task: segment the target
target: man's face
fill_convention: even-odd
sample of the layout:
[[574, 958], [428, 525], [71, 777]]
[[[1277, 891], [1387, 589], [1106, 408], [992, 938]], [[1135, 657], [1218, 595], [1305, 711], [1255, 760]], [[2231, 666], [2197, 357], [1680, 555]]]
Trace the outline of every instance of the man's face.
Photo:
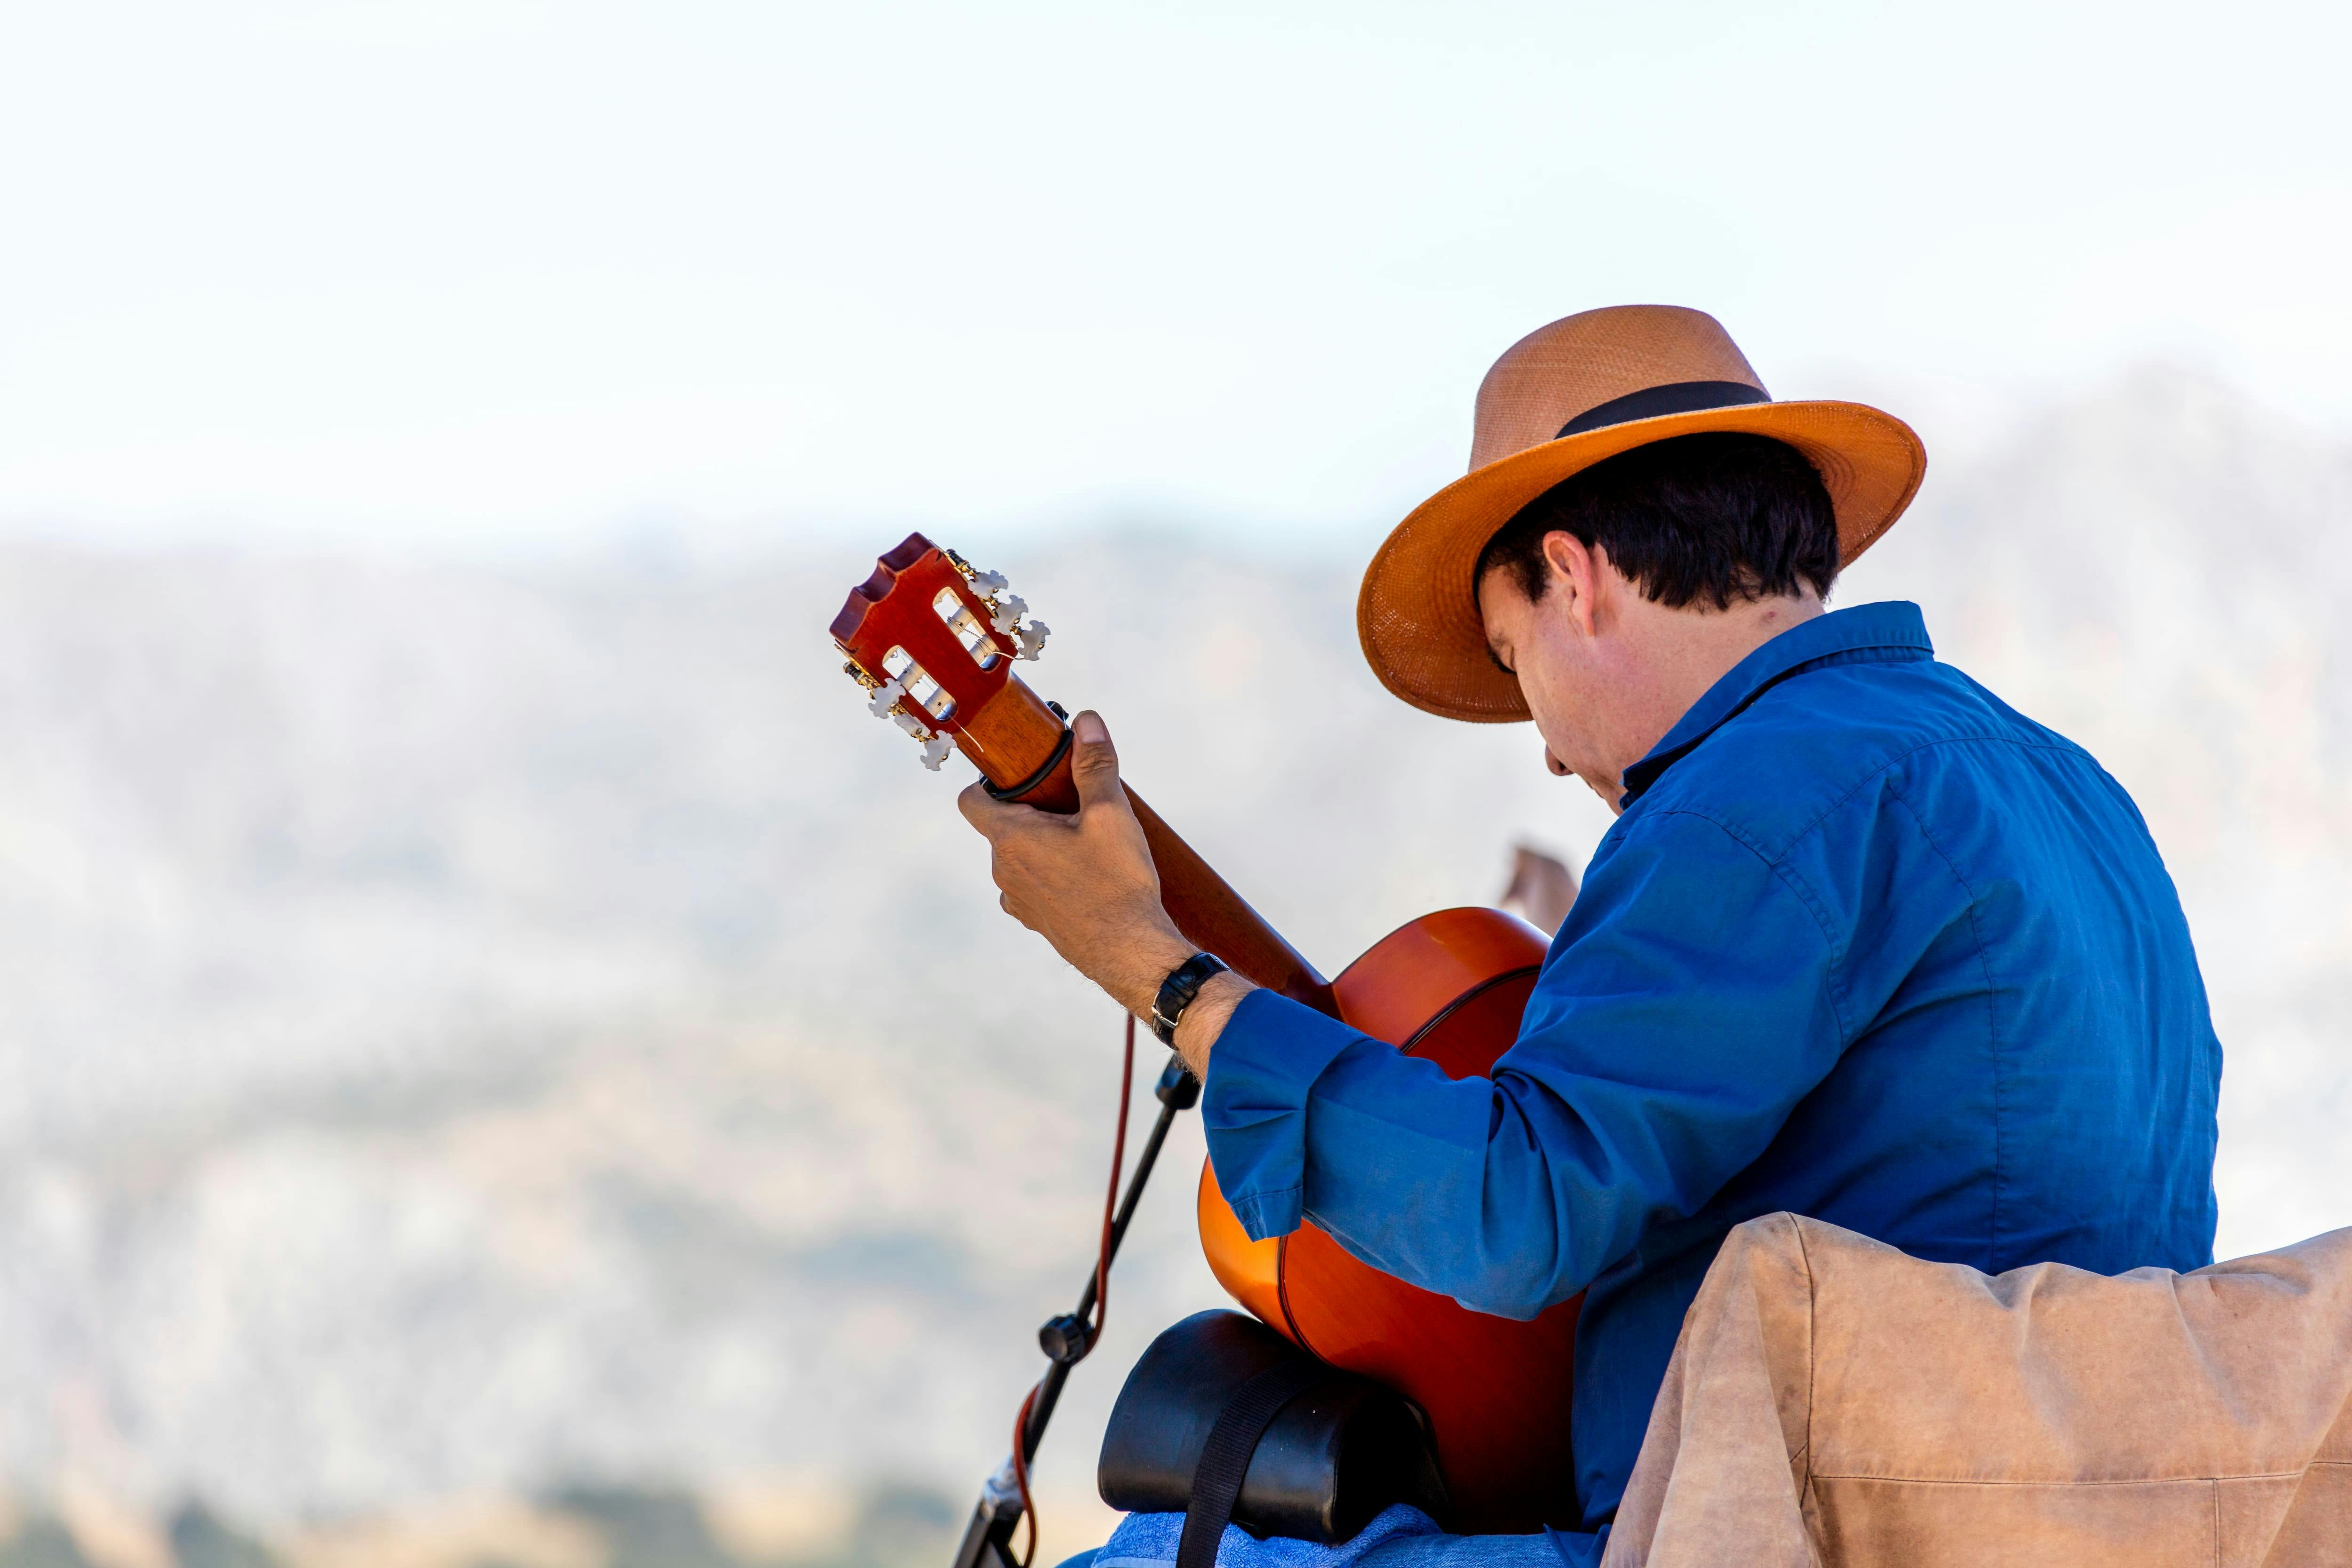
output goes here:
[[1795, 595], [1744, 600], [1720, 608], [1702, 601], [1676, 608], [1659, 604], [1615, 569], [1603, 550], [1556, 531], [1542, 541], [1545, 588], [1532, 600], [1509, 569], [1491, 570], [1480, 583], [1479, 602], [1489, 652], [1498, 666], [1514, 675], [1546, 746], [1546, 763], [1555, 774], [1581, 777], [1613, 811], [1620, 807], [1624, 771], [1647, 754], [1712, 685], [1756, 648], [1791, 626], [1823, 614], [1821, 597], [1809, 585]]
[[1621, 768], [1610, 765], [1596, 643], [1573, 612], [1578, 585], [1557, 573], [1542, 599], [1530, 601], [1513, 572], [1500, 568], [1489, 571], [1480, 582], [1479, 601], [1489, 651], [1498, 665], [1514, 674], [1546, 748], [1545, 763], [1558, 776], [1580, 776], [1613, 807], [1622, 790]]

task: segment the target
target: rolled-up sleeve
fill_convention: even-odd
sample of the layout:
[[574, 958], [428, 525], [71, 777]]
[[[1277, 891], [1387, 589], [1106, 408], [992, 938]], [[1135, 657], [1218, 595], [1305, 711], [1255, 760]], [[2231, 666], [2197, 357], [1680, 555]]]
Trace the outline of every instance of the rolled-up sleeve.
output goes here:
[[1528, 1005], [1518, 1039], [1488, 1077], [1449, 1081], [1438, 1068], [1265, 991], [1246, 996], [1213, 1049], [1202, 1107], [1216, 1179], [1251, 1236], [1263, 1239], [1309, 1218], [1372, 1266], [1481, 1310], [1527, 1318], [1575, 1292], [1636, 1244], [1649, 1224], [1691, 1214], [1762, 1152], [1795, 1105], [1832, 1068], [1846, 1041], [1837, 998], [1837, 961], [1846, 944], [1820, 912], [1830, 906], [1710, 817], [1664, 811], [1621, 823], [1594, 861]]
[[1267, 990], [1250, 991], [1234, 1009], [1213, 1050], [1203, 1108], [1218, 1183], [1251, 1237], [1260, 1240], [1296, 1229], [1302, 1216], [1307, 1110], [1318, 1080], [1336, 1057], [1369, 1042], [1369, 1037], [1326, 1015]]

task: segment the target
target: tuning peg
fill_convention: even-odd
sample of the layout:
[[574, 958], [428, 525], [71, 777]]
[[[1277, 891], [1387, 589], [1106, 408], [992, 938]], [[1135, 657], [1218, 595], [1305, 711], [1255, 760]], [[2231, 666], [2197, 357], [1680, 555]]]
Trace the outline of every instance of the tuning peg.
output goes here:
[[933, 730], [903, 706], [895, 706], [905, 691], [903, 681], [894, 677], [874, 689], [868, 709], [878, 716], [887, 718], [911, 737], [922, 742], [920, 753], [924, 767], [936, 773], [953, 750], [953, 742], [945, 731]]
[[903, 721], [907, 716], [903, 714], [893, 715], [893, 708], [906, 693], [905, 684], [899, 677], [892, 676], [872, 689], [868, 703], [869, 712], [879, 718], [898, 717]]
[[1033, 661], [1038, 658], [1049, 633], [1047, 626], [1033, 621], [1024, 627], [1021, 623], [1030, 610], [1024, 599], [1010, 592], [1008, 580], [1000, 573], [974, 571], [958, 558], [957, 563], [990, 610], [990, 625], [995, 635], [1013, 638], [1017, 658]]

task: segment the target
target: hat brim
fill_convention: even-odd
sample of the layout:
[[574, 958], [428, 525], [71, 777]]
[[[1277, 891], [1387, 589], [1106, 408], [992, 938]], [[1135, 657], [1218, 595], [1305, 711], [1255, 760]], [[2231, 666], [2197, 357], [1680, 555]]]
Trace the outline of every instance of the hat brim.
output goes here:
[[1362, 651], [1384, 687], [1407, 702], [1432, 713], [1474, 722], [1509, 722], [1530, 718], [1515, 678], [1494, 663], [1476, 602], [1475, 565], [1487, 542], [1521, 509], [1554, 486], [1610, 457], [1658, 440], [1704, 432], [1746, 433], [1781, 440], [1802, 453], [1819, 472], [1833, 503], [1843, 564], [1850, 563], [1889, 529], [1916, 495], [1925, 473], [1926, 453], [1916, 434], [1900, 419], [1867, 405], [1830, 400], [1743, 405], [1630, 421], [1546, 442], [1477, 468], [1423, 502], [1391, 531], [1366, 571], [1357, 609]]

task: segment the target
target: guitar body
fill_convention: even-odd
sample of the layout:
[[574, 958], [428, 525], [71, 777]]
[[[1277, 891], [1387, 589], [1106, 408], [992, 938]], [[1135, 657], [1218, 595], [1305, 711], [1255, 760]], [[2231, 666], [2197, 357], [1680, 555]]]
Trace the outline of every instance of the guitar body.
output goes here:
[[[1284, 1237], [1251, 1242], [1204, 1163], [1197, 1195], [1203, 1251], [1221, 1285], [1254, 1314], [1328, 1363], [1381, 1381], [1413, 1400], [1427, 1414], [1461, 1531], [1520, 1533], [1577, 1523], [1568, 1424], [1579, 1295], [1524, 1322], [1476, 1312], [1360, 1262], [1311, 1222]], [[1422, 917], [1381, 941], [1332, 982], [1339, 1017], [1355, 1028], [1435, 1063], [1451, 1078], [1483, 1076], [1513, 1041], [1547, 944], [1535, 927], [1488, 909], [1454, 909]]]
[[[1199, 1203], [1202, 1240], [1215, 1276], [1245, 1308], [1327, 1362], [1389, 1384], [1425, 1413], [1462, 1531], [1520, 1533], [1576, 1522], [1568, 1422], [1578, 1297], [1526, 1323], [1475, 1312], [1363, 1265], [1312, 1224], [1275, 1241], [1251, 1243], [1204, 1168]], [[1000, 576], [981, 572], [918, 533], [878, 559], [875, 573], [848, 596], [830, 632], [873, 711], [919, 742], [929, 766], [959, 751], [1003, 798], [1065, 815], [1077, 809], [1066, 717], [1013, 674], [1013, 663], [1034, 658], [1045, 637]], [[1433, 1062], [1454, 1078], [1485, 1075], [1514, 1038], [1547, 943], [1535, 928], [1494, 910], [1455, 909], [1423, 917], [1390, 934], [1331, 982], [1272, 928], [1129, 787], [1127, 794], [1153, 858], [1167, 913], [1186, 938], [1255, 983]]]

